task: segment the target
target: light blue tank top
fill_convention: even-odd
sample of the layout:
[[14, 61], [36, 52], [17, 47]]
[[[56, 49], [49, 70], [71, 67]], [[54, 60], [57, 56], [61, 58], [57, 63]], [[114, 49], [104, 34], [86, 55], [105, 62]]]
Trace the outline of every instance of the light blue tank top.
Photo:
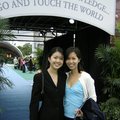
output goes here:
[[83, 88], [79, 80], [71, 87], [68, 86], [67, 81], [66, 83], [66, 87], [64, 101], [64, 114], [66, 117], [73, 118], [75, 117], [75, 110], [79, 108], [81, 105], [82, 107], [84, 94], [83, 92]]

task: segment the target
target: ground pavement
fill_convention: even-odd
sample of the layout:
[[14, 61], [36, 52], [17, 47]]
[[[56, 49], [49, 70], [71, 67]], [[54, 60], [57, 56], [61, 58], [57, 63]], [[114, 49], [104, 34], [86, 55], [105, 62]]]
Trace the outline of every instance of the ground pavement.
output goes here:
[[32, 85], [32, 81], [34, 73], [32, 73], [32, 74], [28, 72], [26, 73], [22, 73], [22, 71], [13, 69], [13, 66], [8, 65], [4, 65], [3, 69], [4, 71], [4, 76], [5, 76], [11, 80], [14, 84], [13, 88], [8, 88], [1, 91], [0, 92], [0, 120], [29, 120], [29, 107], [31, 92]]

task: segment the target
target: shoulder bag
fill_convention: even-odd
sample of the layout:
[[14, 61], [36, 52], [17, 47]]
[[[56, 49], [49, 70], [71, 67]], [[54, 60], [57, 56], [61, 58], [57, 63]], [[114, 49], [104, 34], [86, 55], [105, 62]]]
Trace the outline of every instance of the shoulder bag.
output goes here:
[[44, 93], [44, 75], [42, 71], [41, 75], [42, 73], [42, 77], [41, 86], [41, 93], [40, 91], [41, 96], [40, 101], [44, 100], [43, 99]]

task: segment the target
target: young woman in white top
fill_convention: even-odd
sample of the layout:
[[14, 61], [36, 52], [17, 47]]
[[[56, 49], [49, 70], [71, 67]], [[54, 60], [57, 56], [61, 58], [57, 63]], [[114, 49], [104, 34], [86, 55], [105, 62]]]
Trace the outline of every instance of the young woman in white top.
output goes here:
[[71, 71], [67, 73], [67, 76], [66, 87], [64, 101], [64, 112], [65, 120], [74, 120], [76, 116], [83, 116], [83, 112], [80, 109], [84, 103], [88, 98], [91, 98], [96, 101], [96, 94], [95, 90], [94, 81], [90, 75], [91, 74], [89, 74], [81, 69], [80, 65], [81, 57], [79, 48], [71, 47], [66, 50], [66, 64], [67, 66], [70, 70]]

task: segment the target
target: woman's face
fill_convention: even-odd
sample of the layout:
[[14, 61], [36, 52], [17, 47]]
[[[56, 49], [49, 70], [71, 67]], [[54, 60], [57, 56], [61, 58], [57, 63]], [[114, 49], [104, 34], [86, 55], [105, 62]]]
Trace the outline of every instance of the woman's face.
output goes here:
[[64, 60], [64, 59], [63, 55], [59, 52], [58, 51], [54, 53], [53, 53], [51, 57], [48, 58], [49, 64], [50, 62], [50, 67], [54, 68], [55, 69], [60, 69], [58, 68], [62, 67]]
[[78, 64], [80, 61], [80, 60], [77, 56], [75, 52], [73, 52], [69, 54], [67, 59], [66, 60], [66, 64], [70, 70], [73, 70], [78, 69]]

